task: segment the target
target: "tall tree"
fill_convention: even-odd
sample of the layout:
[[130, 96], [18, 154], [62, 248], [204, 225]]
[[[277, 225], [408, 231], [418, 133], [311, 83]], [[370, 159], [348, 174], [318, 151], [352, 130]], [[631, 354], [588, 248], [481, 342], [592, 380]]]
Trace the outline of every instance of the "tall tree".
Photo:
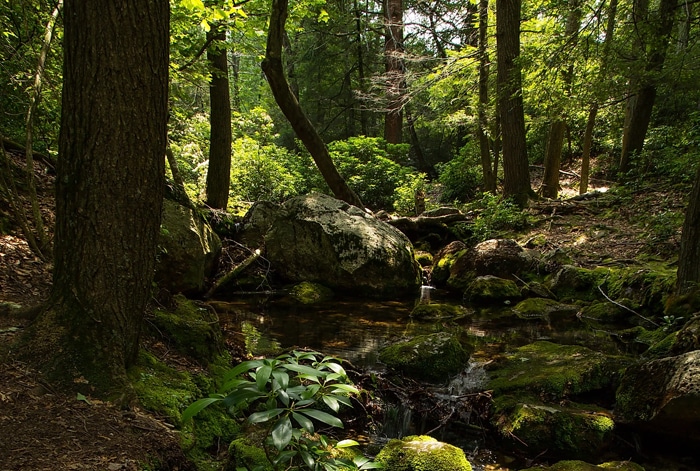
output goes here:
[[479, 0], [479, 40], [478, 44], [479, 64], [479, 94], [478, 115], [477, 136], [479, 141], [480, 155], [485, 190], [495, 194], [496, 190], [496, 165], [497, 160], [491, 158], [491, 147], [487, 132], [488, 127], [487, 116], [487, 108], [489, 104], [488, 84], [489, 78], [488, 35], [488, 0]]
[[288, 0], [273, 0], [272, 3], [265, 59], [263, 60], [262, 67], [276, 101], [297, 135], [309, 152], [328, 186], [337, 198], [355, 206], [364, 207], [359, 197], [347, 184], [335, 167], [327, 147], [320, 135], [303, 111], [285, 76], [282, 59], [282, 48], [285, 32], [285, 25], [288, 12]]
[[137, 355], [144, 310], [151, 293], [164, 183], [164, 165], [168, 96], [169, 6], [168, 0], [64, 0], [64, 84], [56, 186], [56, 224], [54, 280], [48, 306], [35, 321], [27, 347], [30, 356], [41, 363], [50, 376], [80, 385], [90, 392], [117, 392], [126, 385], [126, 367], [134, 363]]
[[678, 262], [677, 279], [676, 292], [681, 295], [700, 287], [700, 166], [695, 177], [694, 184], [690, 195], [682, 232], [680, 252]]
[[649, 125], [656, 96], [659, 77], [664, 65], [670, 37], [674, 24], [677, 0], [660, 0], [657, 10], [649, 12], [649, 0], [635, 0], [634, 4], [633, 19], [636, 37], [638, 38], [638, 53], [644, 57], [641, 65], [635, 68], [634, 74], [630, 79], [630, 95], [627, 101], [625, 121], [623, 132], [622, 149], [619, 167], [619, 171], [624, 174], [630, 170], [631, 155], [641, 153]]
[[228, 201], [230, 181], [232, 136], [231, 125], [231, 110], [226, 42], [226, 29], [221, 25], [216, 25], [207, 34], [207, 41], [209, 45], [207, 52], [207, 58], [211, 67], [211, 76], [209, 89], [210, 99], [210, 137], [209, 160], [206, 183], [206, 203], [209, 207], [217, 209], [226, 209]]
[[504, 179], [504, 196], [513, 198], [519, 206], [526, 206], [531, 191], [526, 143], [521, 71], [517, 61], [520, 54], [520, 26], [521, 0], [497, 0], [496, 28], [497, 46], [498, 111], [502, 133], [502, 144]]
[[403, 0], [384, 0], [384, 10], [386, 26], [385, 41], [386, 79], [387, 108], [385, 118], [384, 138], [387, 142], [396, 144], [402, 142], [403, 118], [403, 104], [405, 89], [404, 54], [403, 35], [404, 30], [403, 21]]

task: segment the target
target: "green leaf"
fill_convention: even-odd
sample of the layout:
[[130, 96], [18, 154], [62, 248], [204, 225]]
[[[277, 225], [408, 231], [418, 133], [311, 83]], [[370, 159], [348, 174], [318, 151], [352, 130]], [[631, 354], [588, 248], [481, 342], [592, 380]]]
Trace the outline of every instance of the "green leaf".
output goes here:
[[343, 367], [339, 364], [334, 362], [329, 362], [325, 364], [327, 365], [327, 367], [335, 372], [335, 373], [347, 378], [347, 374]]
[[249, 416], [248, 419], [249, 422], [254, 424], [256, 423], [265, 422], [271, 419], [280, 415], [280, 414], [286, 410], [282, 408], [277, 408], [254, 413]]
[[288, 462], [292, 460], [297, 453], [297, 451], [293, 450], [287, 450], [280, 452], [274, 460], [274, 464], [278, 464]]
[[282, 389], [281, 388], [278, 392], [278, 397], [283, 404], [287, 407], [289, 406], [290, 402], [290, 398], [286, 391]]
[[206, 9], [202, 0], [182, 0], [182, 5], [186, 8], [191, 11], [203, 11]]
[[88, 400], [86, 396], [80, 393], [77, 393], [76, 399], [79, 401], [82, 401], [89, 405], [92, 405], [92, 403]]
[[226, 396], [225, 401], [228, 406], [241, 407], [247, 401], [252, 399], [256, 399], [266, 397], [266, 394], [256, 389], [250, 388], [243, 389], [237, 390]]
[[340, 405], [338, 401], [332, 396], [323, 396], [322, 399], [325, 404], [331, 409], [336, 412], [338, 412], [340, 408]]
[[355, 394], [359, 394], [359, 391], [355, 386], [347, 384], [341, 384], [343, 383], [339, 384], [335, 384], [331, 387], [335, 388], [330, 392], [335, 393], [342, 392]]
[[314, 469], [315, 461], [311, 454], [305, 451], [300, 451], [300, 454], [303, 460], [309, 469]]
[[289, 386], [289, 376], [286, 372], [278, 370], [273, 370], [272, 372], [272, 376], [276, 379], [282, 389], [287, 389]]
[[262, 360], [248, 360], [250, 361], [245, 361], [239, 364], [235, 367], [227, 372], [224, 377], [224, 381], [225, 383], [247, 371], [257, 368], [263, 364]]
[[294, 364], [284, 364], [280, 365], [287, 369], [305, 375], [312, 377], [324, 377], [327, 373], [319, 370], [315, 368], [304, 365]]
[[336, 445], [337, 448], [345, 448], [355, 446], [359, 446], [359, 442], [356, 441], [351, 439], [346, 439], [338, 442]]
[[269, 365], [262, 365], [256, 372], [256, 383], [258, 390], [263, 391], [271, 375], [272, 371], [272, 367]]
[[205, 408], [214, 403], [222, 400], [222, 397], [209, 397], [207, 398], [200, 399], [189, 405], [183, 412], [181, 418], [182, 422], [184, 423], [188, 421], [195, 415]]
[[305, 391], [300, 396], [304, 399], [309, 399], [316, 395], [320, 389], [320, 385], [318, 384], [314, 384], [307, 386]]
[[343, 424], [341, 420], [334, 416], [325, 412], [313, 409], [305, 409], [298, 411], [301, 413], [315, 419], [334, 427], [343, 428]]
[[298, 413], [292, 411], [292, 416], [296, 422], [310, 434], [314, 433], [315, 428], [312, 421], [308, 418]]
[[282, 450], [287, 447], [292, 437], [292, 425], [290, 420], [288, 416], [281, 418], [272, 430], [271, 433], [273, 444], [277, 450]]

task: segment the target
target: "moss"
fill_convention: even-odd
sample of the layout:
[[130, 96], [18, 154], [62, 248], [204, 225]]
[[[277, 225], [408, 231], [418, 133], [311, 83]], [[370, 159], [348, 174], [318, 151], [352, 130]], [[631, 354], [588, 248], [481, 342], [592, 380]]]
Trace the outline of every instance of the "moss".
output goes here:
[[[586, 319], [591, 319], [603, 323], [620, 323], [625, 321], [630, 317], [631, 313], [615, 304], [606, 301], [604, 302], [595, 302], [583, 308], [582, 313], [582, 317]], [[630, 305], [624, 302], [620, 303], [630, 308]]]
[[611, 388], [621, 369], [628, 362], [620, 357], [607, 356], [578, 345], [560, 345], [545, 341], [539, 341], [519, 348], [493, 367], [490, 374], [492, 378], [486, 388], [493, 390], [495, 395], [520, 390], [529, 391], [538, 395], [556, 400], [572, 395], [603, 389]]
[[431, 275], [431, 281], [435, 284], [441, 286], [445, 284], [453, 288], [455, 284], [463, 284], [462, 289], [466, 287], [468, 283], [462, 283], [455, 279], [451, 279], [451, 269], [455, 262], [462, 256], [468, 252], [466, 248], [455, 252], [447, 253], [434, 263]]
[[618, 461], [608, 462], [598, 465], [591, 464], [583, 461], [569, 460], [561, 461], [549, 467], [543, 466], [539, 466], [532, 468], [528, 468], [521, 471], [602, 471], [606, 470], [625, 471], [644, 471], [643, 467], [631, 461]]
[[474, 302], [489, 302], [519, 299], [521, 295], [520, 291], [514, 281], [488, 275], [475, 278], [468, 286], [464, 294], [465, 299]]
[[652, 268], [628, 268], [611, 270], [606, 283], [608, 294], [612, 299], [629, 298], [639, 306], [654, 314], [662, 314], [666, 300], [675, 290], [676, 278], [676, 270], [661, 266]]
[[460, 342], [456, 335], [443, 332], [434, 334], [418, 336], [408, 341], [396, 343], [387, 347], [380, 351], [379, 359], [389, 367], [412, 377], [423, 380], [441, 382], [445, 381], [451, 376], [459, 372], [467, 364], [470, 354]]
[[416, 251], [414, 257], [421, 267], [430, 267], [433, 263], [433, 256], [429, 252], [421, 251]]
[[182, 353], [189, 356], [206, 365], [223, 351], [221, 330], [218, 323], [218, 318], [212, 310], [199, 306], [194, 302], [178, 294], [174, 299], [176, 306], [173, 311], [159, 309], [154, 311], [153, 323], [157, 328], [159, 332], [167, 336], [177, 349]]
[[329, 300], [333, 297], [333, 292], [321, 284], [304, 281], [294, 286], [289, 292], [290, 296], [299, 302], [306, 305], [322, 302]]
[[589, 301], [600, 300], [602, 296], [597, 287], [604, 284], [610, 272], [607, 268], [598, 267], [594, 269], [589, 269], [581, 268], [570, 265], [565, 265], [554, 275], [548, 279], [549, 289], [561, 300], [567, 302], [575, 299]]
[[507, 396], [498, 396], [494, 403], [492, 422], [500, 434], [512, 447], [519, 448], [524, 446], [530, 454], [547, 452], [551, 456], [562, 456], [582, 458], [596, 457], [603, 448], [609, 444], [614, 428], [614, 422], [607, 411], [596, 406], [572, 403], [550, 405], [528, 396], [519, 397]]
[[515, 306], [513, 310], [518, 318], [525, 319], [536, 319], [543, 318], [548, 319], [552, 316], [561, 317], [573, 317], [578, 312], [578, 308], [575, 306], [563, 304], [551, 299], [545, 298], [529, 298], [522, 301]]
[[437, 320], [449, 318], [460, 318], [465, 316], [469, 313], [463, 306], [457, 305], [437, 303], [425, 304], [421, 303], [416, 306], [411, 313], [411, 317], [418, 320]]
[[430, 436], [410, 436], [400, 440], [396, 439], [390, 440], [377, 456], [377, 460], [389, 471], [471, 471], [472, 468], [461, 449], [446, 443], [440, 442]]
[[229, 448], [229, 462], [227, 468], [232, 470], [239, 469], [260, 469], [263, 471], [272, 471], [274, 469], [267, 458], [264, 450], [260, 447], [254, 445], [246, 438], [239, 438], [232, 441]]

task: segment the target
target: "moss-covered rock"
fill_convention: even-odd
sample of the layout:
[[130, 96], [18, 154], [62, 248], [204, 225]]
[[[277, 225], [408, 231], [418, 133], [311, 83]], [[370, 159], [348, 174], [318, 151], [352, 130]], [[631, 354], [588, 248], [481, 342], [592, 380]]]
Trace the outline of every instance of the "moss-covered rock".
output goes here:
[[[608, 301], [602, 302], [594, 302], [582, 308], [582, 318], [606, 324], [619, 324], [624, 322], [632, 315], [629, 311], [615, 304]], [[625, 306], [630, 307], [627, 303], [618, 301]]]
[[670, 268], [664, 264], [650, 268], [642, 268], [634, 267], [610, 270], [606, 281], [607, 293], [609, 297], [616, 300], [623, 298], [629, 299], [638, 306], [651, 314], [662, 314], [665, 306], [666, 300], [675, 290], [676, 280], [676, 268]]
[[462, 255], [467, 252], [467, 247], [462, 241], [454, 241], [446, 246], [434, 257], [431, 272], [431, 282], [434, 286], [442, 288], [447, 287], [447, 282], [450, 277], [450, 270], [457, 259]]
[[528, 391], [540, 397], [557, 400], [571, 396], [597, 390], [605, 390], [613, 388], [621, 370], [629, 362], [623, 358], [610, 356], [576, 345], [560, 345], [545, 341], [539, 341], [519, 348], [491, 367], [490, 374], [491, 378], [486, 388], [494, 391], [494, 396], [520, 391]]
[[158, 330], [158, 334], [164, 334], [178, 351], [195, 359], [205, 365], [209, 363], [223, 351], [223, 342], [217, 314], [209, 308], [198, 304], [178, 294], [174, 299], [175, 306], [173, 310], [158, 309], [154, 311], [153, 323]]
[[613, 437], [614, 422], [607, 411], [593, 405], [583, 405], [570, 402], [565, 405], [555, 404], [545, 404], [535, 398], [509, 396], [496, 396], [491, 421], [503, 440], [512, 447], [526, 449], [529, 454], [546, 453], [550, 456], [585, 458], [596, 457], [610, 442]]
[[419, 263], [421, 267], [430, 267], [433, 263], [433, 257], [431, 253], [426, 251], [415, 251], [415, 260]]
[[477, 277], [469, 284], [464, 293], [464, 298], [472, 302], [496, 302], [518, 300], [521, 296], [520, 290], [514, 281], [505, 279], [489, 275]]
[[302, 304], [313, 304], [330, 300], [333, 296], [333, 291], [320, 284], [304, 281], [293, 286], [289, 292], [290, 296]]
[[377, 461], [383, 464], [386, 471], [471, 471], [472, 467], [461, 449], [428, 436], [409, 436], [401, 440], [397, 439], [390, 440], [377, 456]]
[[268, 460], [264, 449], [251, 443], [247, 438], [239, 438], [232, 441], [229, 447], [229, 461], [226, 468], [228, 470], [245, 469], [267, 471], [274, 471], [272, 464]]
[[573, 300], [578, 300], [591, 301], [603, 299], [603, 295], [599, 292], [598, 287], [604, 284], [610, 272], [608, 268], [600, 268], [590, 269], [582, 268], [571, 265], [565, 265], [550, 278], [547, 280], [549, 289], [561, 300], [565, 302], [569, 302]]
[[549, 290], [546, 286], [536, 281], [531, 281], [525, 286], [521, 290], [521, 295], [524, 297], [535, 297], [551, 299], [556, 299], [556, 295]]
[[523, 319], [544, 319], [549, 320], [554, 319], [573, 318], [579, 310], [577, 306], [560, 303], [552, 299], [544, 298], [528, 298], [518, 303], [513, 309], [517, 317]]
[[444, 382], [451, 376], [457, 374], [468, 362], [470, 353], [460, 341], [457, 335], [445, 332], [418, 336], [410, 340], [396, 343], [389, 346], [380, 351], [379, 359], [390, 368], [417, 379], [438, 382]]
[[643, 467], [631, 461], [616, 461], [603, 463], [599, 465], [591, 464], [583, 461], [569, 460], [561, 461], [551, 466], [539, 466], [522, 470], [523, 471], [606, 471], [610, 470], [621, 471], [644, 471]]
[[466, 308], [460, 305], [433, 303], [429, 304], [419, 303], [413, 310], [410, 315], [413, 319], [431, 321], [450, 318], [460, 318], [469, 314]]

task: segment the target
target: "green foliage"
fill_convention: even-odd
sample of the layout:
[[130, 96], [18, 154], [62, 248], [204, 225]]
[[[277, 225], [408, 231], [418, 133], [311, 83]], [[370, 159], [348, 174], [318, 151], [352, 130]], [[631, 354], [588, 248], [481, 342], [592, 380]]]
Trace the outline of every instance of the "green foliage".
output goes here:
[[527, 215], [514, 203], [510, 200], [488, 193], [484, 193], [480, 199], [469, 205], [469, 209], [479, 212], [479, 214], [473, 223], [472, 230], [473, 236], [477, 242], [483, 241], [494, 238], [501, 237], [510, 231], [520, 230], [528, 226], [529, 223]]
[[313, 470], [369, 469], [377, 466], [365, 458], [357, 457], [353, 460], [336, 457], [334, 449], [357, 445], [354, 441], [336, 442], [317, 432], [318, 425], [342, 428], [344, 423], [336, 416], [342, 405], [351, 407], [350, 396], [358, 393], [338, 359], [315, 352], [304, 352], [295, 351], [275, 358], [245, 361], [227, 373], [219, 393], [196, 401], [183, 412], [183, 420], [187, 421], [211, 404], [223, 402], [235, 416], [244, 415], [250, 424], [264, 424], [268, 435], [264, 445], [268, 457], [275, 468], [304, 467]]
[[476, 195], [478, 188], [481, 183], [481, 170], [473, 157], [474, 153], [473, 145], [468, 145], [463, 148], [458, 156], [448, 162], [436, 165], [439, 177], [439, 181], [442, 186], [442, 192], [440, 196], [440, 201], [447, 203], [456, 202], [465, 203], [470, 200]]

